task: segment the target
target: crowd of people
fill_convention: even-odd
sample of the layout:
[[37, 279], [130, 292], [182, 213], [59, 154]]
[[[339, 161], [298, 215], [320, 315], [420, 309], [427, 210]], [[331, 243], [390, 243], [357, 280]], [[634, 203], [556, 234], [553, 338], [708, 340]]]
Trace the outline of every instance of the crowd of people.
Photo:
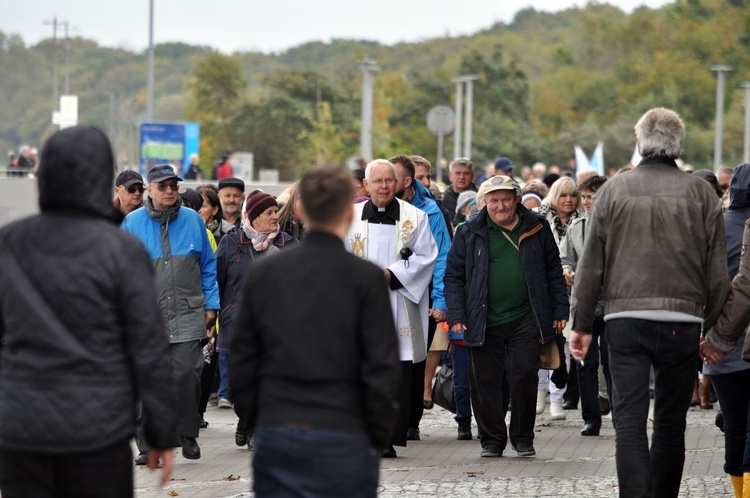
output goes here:
[[[729, 171], [685, 173], [678, 164], [685, 132], [678, 114], [659, 107], [646, 113], [634, 127], [642, 160], [608, 177], [572, 168], [517, 167], [505, 156], [478, 173], [470, 158], [456, 158], [448, 164], [449, 186], [436, 185], [428, 159], [407, 154], [374, 160], [352, 172], [338, 168], [314, 168], [277, 198], [227, 174], [228, 154], [217, 167], [219, 182], [185, 189], [172, 165], [155, 165], [145, 177], [129, 169], [114, 178], [111, 148], [101, 131], [75, 126], [54, 134], [43, 148], [38, 177], [41, 214], [0, 229], [0, 491], [7, 497], [32, 495], [41, 487], [71, 491], [89, 486], [97, 496], [132, 496], [132, 472], [129, 441], [134, 434], [139, 451], [135, 465], [163, 466], [163, 483], [168, 479], [176, 446], [186, 459], [200, 459], [199, 433], [210, 425], [204, 416], [208, 403], [236, 411], [235, 445], [251, 448], [256, 496], [359, 496], [376, 496], [379, 458], [397, 458], [397, 448], [419, 439], [423, 410], [434, 409], [432, 385], [439, 364], [452, 362], [457, 440], [473, 441], [472, 420], [476, 421], [479, 457], [496, 458], [507, 454], [508, 442], [518, 457], [533, 457], [535, 418], [549, 407], [549, 420], [562, 420], [581, 403], [581, 437], [600, 435], [602, 416], [612, 410], [621, 497], [677, 497], [684, 463], [686, 415], [697, 394], [700, 407], [709, 409], [710, 377], [722, 408], [727, 470], [738, 498], [750, 492], [750, 444], [748, 435], [750, 348], [744, 344], [750, 259], [743, 250], [750, 240], [750, 164]], [[103, 466], [96, 476], [80, 477], [92, 457]], [[655, 399], [650, 447], [646, 429], [650, 396]], [[539, 354], [552, 350], [556, 361], [542, 365]]]

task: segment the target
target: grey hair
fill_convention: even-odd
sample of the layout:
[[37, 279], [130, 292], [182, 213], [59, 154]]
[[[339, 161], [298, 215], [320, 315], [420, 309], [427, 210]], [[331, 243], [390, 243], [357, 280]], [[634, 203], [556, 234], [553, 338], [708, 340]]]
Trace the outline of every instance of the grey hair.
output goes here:
[[644, 157], [664, 157], [675, 159], [680, 156], [685, 135], [685, 126], [677, 113], [667, 108], [655, 108], [648, 111], [642, 116], [634, 127], [640, 154]]
[[458, 165], [464, 166], [468, 166], [473, 172], [473, 164], [470, 159], [463, 157], [459, 157], [461, 158], [456, 158], [452, 160], [449, 166], [449, 172], [454, 172], [455, 167]]
[[376, 159], [367, 164], [365, 171], [365, 179], [370, 180], [371, 172], [374, 167], [380, 165], [385, 165], [389, 166], [392, 170], [395, 178], [398, 178], [398, 173], [397, 169], [394, 164], [386, 159]]
[[557, 209], [557, 202], [562, 194], [573, 193], [578, 197], [578, 189], [574, 180], [570, 177], [564, 176], [555, 181], [552, 185], [547, 196], [542, 200], [542, 206], [546, 206], [555, 210]]

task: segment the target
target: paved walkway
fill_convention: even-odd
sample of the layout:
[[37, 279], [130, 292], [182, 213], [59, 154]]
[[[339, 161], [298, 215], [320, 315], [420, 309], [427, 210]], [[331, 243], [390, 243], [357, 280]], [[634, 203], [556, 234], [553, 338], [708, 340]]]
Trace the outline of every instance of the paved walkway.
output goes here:
[[[379, 496], [404, 498], [441, 496], [460, 497], [506, 496], [521, 497], [604, 497], [617, 496], [617, 483], [614, 458], [614, 433], [610, 419], [605, 418], [600, 437], [583, 437], [578, 434], [582, 425], [579, 410], [567, 411], [568, 421], [549, 421], [549, 404], [544, 414], [537, 417], [535, 446], [537, 458], [518, 458], [509, 446], [503, 458], [479, 458], [479, 441], [456, 441], [456, 424], [450, 413], [438, 408], [426, 412], [421, 425], [421, 441], [411, 442], [407, 448], [397, 448], [399, 459], [382, 461]], [[158, 475], [145, 468], [136, 468], [136, 496], [143, 498], [172, 496], [191, 497], [251, 497], [250, 461], [251, 453], [234, 445], [234, 432], [236, 420], [232, 411], [209, 407], [206, 417], [211, 426], [201, 432], [202, 459], [195, 461], [185, 460], [178, 451], [172, 481], [162, 490], [157, 485]], [[687, 450], [681, 497], [732, 496], [731, 483], [723, 471], [723, 435], [714, 425], [715, 410], [702, 410], [693, 407], [688, 414]]]

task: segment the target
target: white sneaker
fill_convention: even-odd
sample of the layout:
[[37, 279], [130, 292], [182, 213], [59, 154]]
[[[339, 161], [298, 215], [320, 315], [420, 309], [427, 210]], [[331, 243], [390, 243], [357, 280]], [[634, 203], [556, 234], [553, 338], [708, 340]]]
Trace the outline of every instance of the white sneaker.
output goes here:
[[542, 414], [544, 411], [546, 403], [546, 399], [547, 393], [545, 390], [538, 390], [537, 394], [536, 407], [536, 414]]
[[218, 402], [218, 408], [223, 409], [230, 409], [234, 406], [233, 405], [228, 399], [224, 398], [220, 398]]
[[566, 416], [563, 410], [561, 403], [551, 403], [550, 410], [550, 420], [566, 420]]

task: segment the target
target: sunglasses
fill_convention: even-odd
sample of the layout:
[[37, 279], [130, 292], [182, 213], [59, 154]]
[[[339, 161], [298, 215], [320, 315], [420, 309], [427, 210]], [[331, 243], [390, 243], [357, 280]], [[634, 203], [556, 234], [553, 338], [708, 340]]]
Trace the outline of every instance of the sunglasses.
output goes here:
[[141, 185], [132, 185], [130, 186], [125, 188], [126, 191], [131, 194], [135, 194], [136, 192], [143, 193], [145, 188]]
[[163, 192], [167, 190], [167, 188], [169, 188], [173, 191], [177, 191], [178, 187], [177, 182], [164, 182], [160, 183], [157, 183], [157, 187], [159, 191]]

